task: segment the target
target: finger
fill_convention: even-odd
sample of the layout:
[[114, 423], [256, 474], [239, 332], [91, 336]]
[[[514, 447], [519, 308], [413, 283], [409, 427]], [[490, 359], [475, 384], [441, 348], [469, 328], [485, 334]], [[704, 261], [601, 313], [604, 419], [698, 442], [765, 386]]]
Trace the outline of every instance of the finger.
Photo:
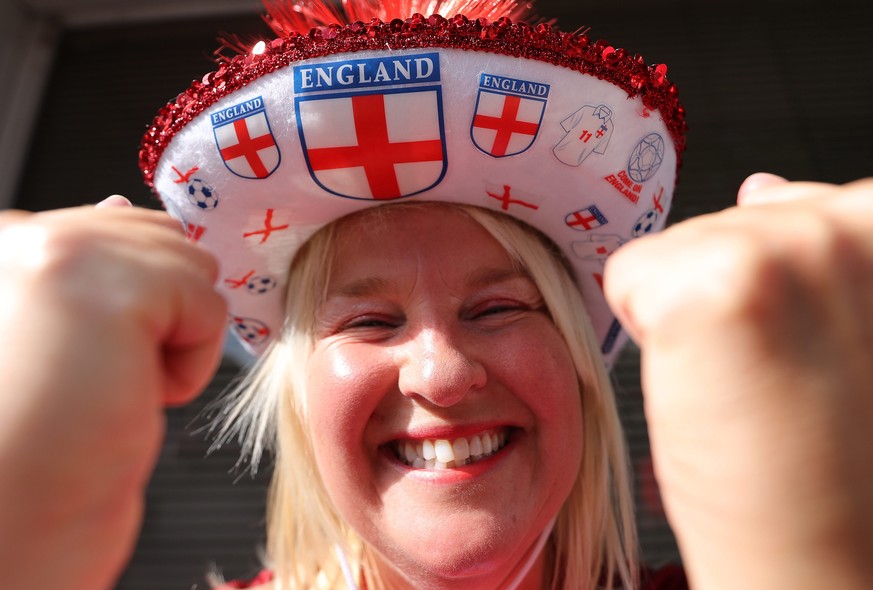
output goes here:
[[187, 260], [205, 276], [210, 283], [214, 283], [219, 277], [219, 265], [217, 260], [208, 250], [198, 243], [189, 240], [180, 232], [177, 222], [171, 218], [158, 212], [147, 211], [146, 213], [158, 213], [158, 217], [152, 221], [137, 228], [139, 241], [143, 243], [145, 248], [161, 246], [167, 247]]
[[[855, 209], [856, 211], [868, 216], [873, 213], [873, 177], [869, 178], [861, 179], [843, 185], [843, 206], [849, 208]], [[869, 231], [865, 234], [869, 236]]]
[[224, 299], [213, 290], [209, 289], [196, 292], [189, 292], [186, 300], [181, 302], [179, 311], [180, 319], [163, 350], [166, 379], [163, 402], [167, 406], [178, 406], [188, 403], [205, 389], [217, 369], [221, 359], [226, 328], [227, 307]]
[[161, 330], [164, 381], [163, 402], [165, 406], [178, 406], [188, 403], [203, 391], [213, 376], [221, 359], [227, 319], [227, 305], [223, 297], [215, 290], [214, 285], [218, 272], [216, 260], [205, 249], [186, 243], [186, 256], [178, 260], [176, 269], [167, 269], [171, 282], [178, 286], [170, 300]]
[[33, 214], [26, 211], [12, 209], [0, 212], [0, 229], [2, 229], [13, 224], [23, 221]]
[[[33, 220], [50, 224], [55, 223], [71, 228], [75, 227], [79, 228], [94, 227], [88, 223], [96, 221], [108, 229], [124, 226], [130, 223], [145, 222], [153, 225], [162, 226], [171, 230], [175, 233], [184, 235], [184, 228], [181, 222], [171, 217], [166, 211], [124, 204], [129, 202], [126, 198], [119, 195], [113, 195], [94, 205], [88, 205], [50, 210], [39, 213], [33, 216]], [[11, 213], [19, 214], [13, 221], [21, 220], [23, 215], [34, 215], [26, 212], [13, 211], [3, 213], [4, 216]]]
[[619, 321], [634, 341], [642, 348], [649, 346], [653, 334], [660, 339], [698, 330], [694, 318], [703, 314], [703, 306], [715, 315], [730, 307], [731, 294], [749, 288], [752, 273], [744, 271], [741, 261], [751, 257], [760, 245], [759, 237], [772, 233], [772, 228], [762, 221], [756, 221], [755, 215], [736, 208], [728, 211], [698, 217], [675, 225], [662, 233], [649, 235], [625, 244], [607, 260], [603, 277], [605, 298]]
[[[161, 404], [168, 406], [178, 406], [189, 402], [202, 392], [214, 374], [220, 360], [227, 319], [227, 304], [214, 288], [217, 265], [211, 255], [202, 248], [177, 238], [178, 243], [169, 248], [155, 248], [156, 240], [144, 240], [133, 245], [132, 258], [145, 251], [149, 255], [142, 255], [138, 262], [144, 282], [134, 276], [129, 281], [135, 300], [123, 315], [134, 322], [134, 331], [147, 336], [151, 343], [150, 353], [163, 381], [159, 390]], [[131, 295], [122, 291], [120, 296], [122, 309]]]
[[608, 303], [616, 317], [630, 337], [637, 345], [642, 346], [644, 337], [644, 329], [637, 316], [636, 294], [647, 291], [646, 286], [656, 284], [657, 265], [649, 264], [652, 258], [649, 246], [657, 247], [658, 243], [647, 236], [625, 245], [608, 258], [604, 271], [604, 291]]
[[670, 324], [669, 333], [679, 333], [677, 329], [689, 306], [704, 301], [716, 306], [729, 299], [725, 295], [742, 291], [754, 274], [748, 264], [763, 260], [808, 278], [815, 284], [815, 274], [823, 268], [812, 263], [828, 253], [842, 252], [835, 260], [856, 269], [854, 273], [866, 276], [873, 247], [869, 229], [873, 210], [873, 178], [837, 187], [826, 183], [785, 182], [772, 178], [760, 178], [765, 182], [754, 191], [755, 206], [743, 206], [676, 224], [665, 232], [635, 240], [620, 248], [607, 262], [604, 274], [604, 289], [608, 302], [619, 320], [636, 343], [644, 347], [653, 328]]
[[[139, 207], [115, 206], [106, 206], [98, 209], [92, 208], [77, 208], [56, 210], [40, 214], [46, 221], [69, 229], [78, 228], [82, 231], [73, 232], [67, 238], [75, 240], [88, 240], [98, 236], [117, 242], [119, 249], [125, 244], [141, 246], [143, 252], [159, 251], [161, 247], [166, 247], [193, 261], [195, 265], [211, 281], [217, 280], [219, 271], [215, 258], [203, 247], [186, 239], [179, 221], [169, 216], [166, 212]], [[61, 241], [59, 247], [65, 251], [77, 244]]]
[[[117, 200], [113, 196], [94, 207], [93, 212], [102, 216], [107, 223], [122, 223], [130, 221], [143, 221], [153, 224], [163, 226], [178, 234], [185, 233], [181, 222], [171, 217], [165, 211], [133, 206], [127, 206]], [[48, 213], [59, 215], [79, 215], [74, 209], [66, 209]], [[110, 204], [102, 205], [111, 200]]]
[[767, 174], [754, 174], [740, 187], [738, 194], [738, 206], [745, 207], [777, 204], [808, 199], [816, 199], [820, 197], [833, 195], [834, 185], [829, 183], [788, 181], [778, 176]]

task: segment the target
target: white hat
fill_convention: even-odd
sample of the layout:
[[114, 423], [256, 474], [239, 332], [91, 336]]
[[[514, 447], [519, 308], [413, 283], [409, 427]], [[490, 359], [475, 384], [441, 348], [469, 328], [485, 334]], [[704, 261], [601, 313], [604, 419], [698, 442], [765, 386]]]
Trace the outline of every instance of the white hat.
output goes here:
[[[183, 222], [190, 237], [214, 252], [222, 267], [218, 287], [230, 305], [230, 324], [251, 352], [261, 353], [281, 329], [284, 319], [284, 295], [289, 267], [298, 248], [319, 228], [345, 215], [383, 203], [412, 200], [465, 203], [504, 212], [546, 233], [563, 251], [573, 267], [607, 365], [611, 365], [626, 338], [602, 296], [601, 275], [605, 259], [623, 243], [664, 226], [674, 190], [685, 134], [684, 110], [663, 65], [647, 66], [642, 58], [581, 35], [557, 32], [550, 25], [472, 18], [495, 3], [468, 3], [467, 16], [438, 16], [324, 25], [324, 19], [311, 18], [313, 3], [297, 13], [290, 3], [273, 3], [268, 21], [282, 36], [235, 57], [194, 84], [161, 111], [144, 138], [140, 158], [145, 180], [155, 189], [169, 213]], [[319, 25], [303, 35], [287, 31], [296, 19]]]

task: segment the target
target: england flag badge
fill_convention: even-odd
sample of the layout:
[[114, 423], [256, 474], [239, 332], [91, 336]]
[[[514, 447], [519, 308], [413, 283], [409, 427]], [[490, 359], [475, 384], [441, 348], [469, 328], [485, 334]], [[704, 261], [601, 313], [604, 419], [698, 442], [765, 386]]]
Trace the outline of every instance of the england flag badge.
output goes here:
[[250, 179], [264, 179], [271, 175], [279, 166], [281, 157], [275, 138], [270, 127], [263, 98], [259, 96], [211, 113], [211, 119], [217, 148], [227, 168], [235, 175]]
[[482, 73], [480, 77], [479, 89], [476, 106], [471, 125], [471, 139], [478, 149], [494, 157], [505, 157], [522, 153], [531, 147], [538, 134], [550, 89], [548, 84], [520, 80]]
[[572, 229], [579, 231], [587, 231], [599, 227], [608, 223], [607, 219], [594, 204], [589, 207], [572, 212], [565, 217], [565, 224]]
[[302, 148], [311, 177], [323, 190], [347, 198], [389, 200], [409, 196], [428, 190], [440, 183], [446, 172], [447, 163], [438, 53], [423, 53], [410, 55], [360, 59], [296, 66], [294, 73], [295, 109]]

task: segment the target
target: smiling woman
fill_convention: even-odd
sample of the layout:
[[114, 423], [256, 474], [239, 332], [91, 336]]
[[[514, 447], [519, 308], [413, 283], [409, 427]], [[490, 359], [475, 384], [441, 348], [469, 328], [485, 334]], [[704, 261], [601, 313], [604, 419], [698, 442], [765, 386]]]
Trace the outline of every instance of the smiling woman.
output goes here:
[[[382, 558], [379, 570], [393, 578], [391, 564], [416, 587], [496, 588], [520, 563], [568, 496], [581, 460], [582, 415], [576, 376], [567, 349], [549, 318], [534, 283], [514, 270], [513, 262], [491, 236], [454, 212], [423, 210], [387, 214], [372, 228], [365, 217], [340, 229], [327, 297], [317, 314], [316, 343], [308, 365], [309, 380], [305, 400], [315, 456], [330, 499], [346, 520]], [[484, 434], [498, 444], [488, 459], [450, 468], [445, 464], [455, 459], [452, 446], [469, 448], [465, 437]], [[395, 454], [400, 443], [427, 446], [434, 441], [435, 466], [409, 469]], [[380, 238], [387, 229], [393, 238], [388, 244]]]
[[[294, 578], [302, 588], [327, 572], [341, 573], [338, 548], [370, 588], [540, 588], [559, 582], [566, 588], [594, 587], [601, 575], [615, 575], [634, 588], [637, 564], [623, 442], [606, 373], [593, 350], [597, 348], [578, 293], [564, 265], [544, 237], [501, 214], [468, 207], [433, 204], [404, 204], [370, 210], [340, 220], [315, 235], [294, 261], [289, 286], [289, 319], [280, 342], [267, 356], [249, 391], [243, 391], [232, 414], [244, 416], [247, 432], [271, 432], [276, 422], [279, 449], [268, 530], [270, 551], [279, 579]], [[553, 526], [555, 543], [540, 551]]]

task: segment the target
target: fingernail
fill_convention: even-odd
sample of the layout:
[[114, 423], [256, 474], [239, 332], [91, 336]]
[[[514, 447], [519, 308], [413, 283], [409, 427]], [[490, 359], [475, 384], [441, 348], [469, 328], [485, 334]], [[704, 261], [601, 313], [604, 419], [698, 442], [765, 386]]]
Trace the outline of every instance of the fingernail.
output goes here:
[[95, 208], [120, 207], [131, 207], [132, 203], [125, 197], [120, 195], [111, 195], [102, 201], [96, 204]]

